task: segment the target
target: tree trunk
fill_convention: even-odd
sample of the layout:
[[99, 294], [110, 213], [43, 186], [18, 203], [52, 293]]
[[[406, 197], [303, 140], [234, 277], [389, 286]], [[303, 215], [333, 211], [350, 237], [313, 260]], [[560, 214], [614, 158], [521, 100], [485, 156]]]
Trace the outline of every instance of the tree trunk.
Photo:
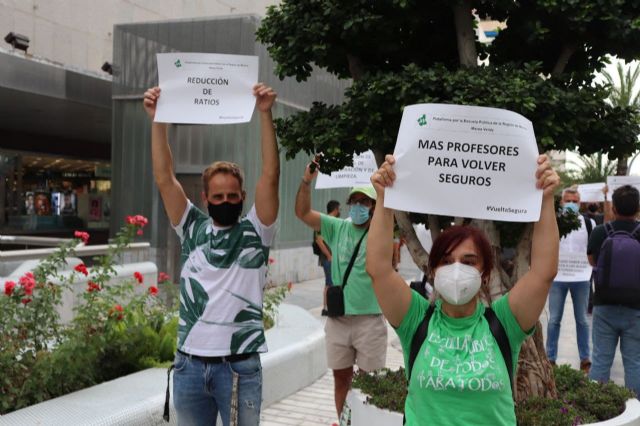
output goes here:
[[624, 176], [628, 175], [628, 164], [629, 156], [624, 155], [617, 158], [617, 168], [616, 175], [619, 176]]
[[457, 42], [460, 64], [465, 67], [477, 67], [477, 52], [475, 44], [476, 39], [471, 4], [471, 0], [457, 0], [453, 6], [455, 29], [456, 27]]
[[[534, 396], [556, 398], [557, 392], [552, 367], [546, 355], [541, 327], [541, 323], [537, 321], [535, 334], [524, 341], [519, 355], [515, 397], [516, 404]], [[533, 225], [529, 223], [524, 231], [516, 249], [516, 256], [514, 260], [514, 270], [508, 288], [512, 287], [530, 268], [531, 246], [532, 241]]]
[[395, 218], [402, 236], [406, 242], [408, 250], [415, 264], [425, 273], [427, 273], [427, 264], [429, 255], [419, 241], [407, 212], [401, 211], [395, 211]]

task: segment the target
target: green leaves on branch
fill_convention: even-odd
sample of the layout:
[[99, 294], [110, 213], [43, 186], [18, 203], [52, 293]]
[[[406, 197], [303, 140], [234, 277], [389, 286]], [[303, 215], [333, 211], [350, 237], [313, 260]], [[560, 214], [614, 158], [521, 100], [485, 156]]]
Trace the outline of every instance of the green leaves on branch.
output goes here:
[[552, 149], [577, 149], [583, 154], [603, 152], [616, 156], [632, 153], [639, 148], [635, 135], [640, 133], [638, 118], [630, 108], [611, 107], [603, 101], [609, 95], [603, 86], [576, 88], [559, 79], [545, 79], [540, 76], [540, 64], [534, 63], [519, 67], [509, 65], [450, 71], [445, 65], [437, 65], [425, 70], [415, 65], [408, 65], [397, 73], [380, 73], [363, 76], [346, 91], [346, 101], [341, 105], [314, 103], [310, 111], [298, 113], [294, 116], [277, 120], [276, 125], [280, 141], [290, 159], [300, 152], [310, 154], [324, 151], [323, 171], [334, 171], [351, 164], [352, 154], [372, 149], [388, 153], [393, 151], [404, 106], [417, 103], [448, 103], [496, 107], [518, 112], [532, 121], [541, 152]]

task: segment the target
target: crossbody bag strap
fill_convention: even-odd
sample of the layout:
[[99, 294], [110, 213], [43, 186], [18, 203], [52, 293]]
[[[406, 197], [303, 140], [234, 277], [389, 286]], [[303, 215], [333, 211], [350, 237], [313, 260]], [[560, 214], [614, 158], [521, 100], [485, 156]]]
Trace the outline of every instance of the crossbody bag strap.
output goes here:
[[346, 287], [350, 273], [354, 264], [360, 248], [361, 244], [363, 240], [367, 234], [369, 229], [367, 228], [362, 236], [358, 242], [351, 257], [350, 261], [344, 275], [342, 287]]

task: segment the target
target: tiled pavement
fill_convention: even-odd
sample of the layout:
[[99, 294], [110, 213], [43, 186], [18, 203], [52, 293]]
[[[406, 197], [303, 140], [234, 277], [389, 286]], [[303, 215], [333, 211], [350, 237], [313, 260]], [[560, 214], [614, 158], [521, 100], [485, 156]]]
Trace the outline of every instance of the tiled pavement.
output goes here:
[[[333, 396], [333, 379], [330, 369], [326, 374], [310, 386], [285, 399], [262, 410], [261, 421], [261, 426], [289, 426], [293, 425], [308, 426], [327, 426], [337, 421]], [[392, 369], [396, 369], [403, 365], [402, 353], [399, 349], [399, 343], [393, 330], [389, 326], [388, 333], [387, 361], [386, 366]]]
[[[261, 425], [268, 426], [288, 426], [292, 425], [309, 426], [327, 426], [337, 421], [333, 399], [333, 377], [329, 370], [325, 375], [308, 387], [285, 399], [262, 410]], [[576, 339], [575, 323], [571, 298], [569, 294], [566, 301], [559, 341], [558, 356], [558, 364], [570, 364], [574, 368], [578, 368], [579, 362]], [[389, 326], [388, 333], [387, 368], [396, 369], [403, 365], [403, 359], [398, 340], [394, 331]], [[322, 297], [322, 280], [313, 280], [294, 286], [294, 291], [304, 295], [306, 301], [315, 298], [320, 302]], [[623, 384], [623, 370], [620, 355], [618, 349], [611, 373], [611, 379], [619, 384]], [[411, 265], [404, 262], [410, 256], [405, 252], [403, 256], [403, 261], [400, 267], [400, 271], [406, 279], [414, 279], [415, 272]], [[541, 319], [544, 334], [546, 335], [546, 325], [548, 317], [548, 309], [544, 310]], [[319, 318], [320, 308], [314, 308], [309, 311]]]

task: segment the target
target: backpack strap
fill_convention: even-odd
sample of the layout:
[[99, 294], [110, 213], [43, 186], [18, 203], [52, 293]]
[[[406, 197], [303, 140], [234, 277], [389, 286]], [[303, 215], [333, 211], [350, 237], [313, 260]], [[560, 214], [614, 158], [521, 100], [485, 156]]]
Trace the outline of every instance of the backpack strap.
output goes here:
[[631, 236], [635, 238], [636, 239], [640, 240], [640, 223], [637, 224], [637, 225], [631, 233]]
[[[601, 247], [601, 252], [598, 256], [604, 256], [603, 261], [602, 282], [600, 286], [603, 287], [608, 287], [610, 283], [611, 265], [611, 254], [612, 250], [607, 247], [602, 254], [602, 248], [606, 245], [611, 243], [605, 240], [605, 241]], [[605, 230], [607, 235], [607, 239], [613, 235], [615, 231], [611, 222], [607, 222], [605, 225]]]
[[490, 330], [497, 343], [504, 360], [507, 369], [512, 392], [514, 394], [515, 385], [514, 387], [513, 368], [514, 366], [512, 356], [511, 347], [505, 330], [503, 326], [493, 310], [489, 307], [486, 307], [484, 315], [489, 325]]
[[407, 381], [410, 380], [413, 367], [414, 364], [421, 347], [427, 337], [428, 332], [429, 322], [435, 310], [434, 304], [429, 304], [428, 308], [422, 321], [419, 325], [414, 334], [411, 344], [411, 348], [409, 356], [409, 362], [407, 370]]
[[[429, 304], [424, 317], [413, 336], [412, 340], [407, 369], [407, 387], [410, 381], [413, 367], [414, 364], [421, 347], [427, 337], [429, 324], [431, 318], [434, 312], [435, 308], [433, 304]], [[406, 416], [403, 414], [403, 426], [406, 422]]]
[[587, 231], [588, 237], [590, 237], [593, 227], [591, 222], [591, 218], [587, 215], [586, 214], [582, 214], [583, 220], [584, 218], [585, 226]]

